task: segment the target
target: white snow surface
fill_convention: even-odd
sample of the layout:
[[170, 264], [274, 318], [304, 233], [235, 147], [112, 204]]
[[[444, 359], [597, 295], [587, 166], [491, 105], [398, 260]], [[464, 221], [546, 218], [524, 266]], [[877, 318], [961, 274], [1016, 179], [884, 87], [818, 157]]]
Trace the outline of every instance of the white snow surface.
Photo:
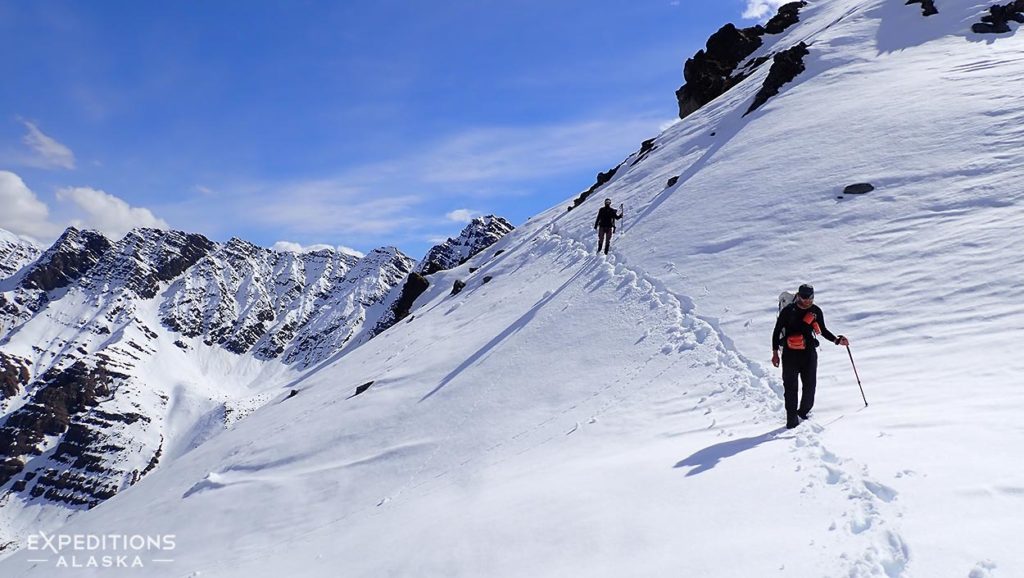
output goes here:
[[[79, 568], [75, 576], [255, 577], [306, 576], [559, 576], [1024, 577], [1024, 551], [1017, 543], [1024, 505], [1022, 358], [1016, 350], [1024, 334], [1024, 254], [1019, 245], [1024, 216], [1023, 34], [976, 36], [969, 31], [989, 4], [973, 1], [939, 1], [940, 14], [928, 18], [901, 0], [818, 0], [807, 5], [798, 24], [763, 49], [766, 53], [808, 41], [808, 70], [757, 112], [742, 118], [768, 67], [657, 138], [655, 150], [634, 166], [630, 158], [612, 181], [572, 213], [561, 204], [535, 217], [457, 270], [438, 274], [414, 316], [296, 383], [296, 396], [276, 399], [63, 528], [60, 533], [175, 535], [174, 550], [142, 553], [145, 569]], [[817, 401], [811, 420], [785, 431], [778, 371], [767, 362], [777, 294], [813, 282], [830, 330], [847, 335], [869, 403], [865, 408], [845, 348], [822, 344]], [[592, 224], [600, 198], [627, 205], [611, 256], [597, 256]], [[54, 576], [56, 553], [24, 549], [0, 562], [2, 576]], [[878, 188], [865, 196], [837, 198], [846, 184], [866, 181]], [[468, 281], [461, 294], [447, 294], [456, 277]], [[353, 398], [354, 387], [371, 381], [369, 390]]]

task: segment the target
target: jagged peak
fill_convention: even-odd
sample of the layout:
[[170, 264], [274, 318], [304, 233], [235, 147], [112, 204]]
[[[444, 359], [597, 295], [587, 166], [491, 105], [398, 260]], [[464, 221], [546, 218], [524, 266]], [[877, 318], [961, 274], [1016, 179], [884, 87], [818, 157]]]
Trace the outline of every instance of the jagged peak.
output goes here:
[[458, 237], [448, 239], [443, 243], [432, 247], [418, 267], [418, 272], [424, 275], [456, 267], [495, 242], [515, 228], [505, 219], [492, 214], [475, 218], [463, 228]]

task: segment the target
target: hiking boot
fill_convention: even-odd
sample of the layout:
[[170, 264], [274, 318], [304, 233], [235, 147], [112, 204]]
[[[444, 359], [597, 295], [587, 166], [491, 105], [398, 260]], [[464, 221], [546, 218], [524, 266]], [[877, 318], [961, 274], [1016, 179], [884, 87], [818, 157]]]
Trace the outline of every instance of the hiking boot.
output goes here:
[[796, 415], [791, 415], [787, 417], [786, 429], [793, 429], [799, 425], [800, 421]]
[[809, 419], [809, 411], [799, 411], [798, 410], [797, 415], [800, 419], [801, 420], [805, 420]]

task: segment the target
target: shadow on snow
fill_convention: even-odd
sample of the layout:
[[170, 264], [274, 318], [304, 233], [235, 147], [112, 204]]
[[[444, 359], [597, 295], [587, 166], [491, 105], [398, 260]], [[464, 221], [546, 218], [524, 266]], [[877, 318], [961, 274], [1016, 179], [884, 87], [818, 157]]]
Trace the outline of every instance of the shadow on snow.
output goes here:
[[674, 468], [692, 467], [686, 476], [693, 476], [714, 468], [721, 460], [734, 456], [742, 452], [753, 449], [764, 443], [777, 439], [780, 434], [786, 431], [785, 427], [781, 427], [758, 436], [732, 440], [710, 446], [700, 450], [676, 464]]

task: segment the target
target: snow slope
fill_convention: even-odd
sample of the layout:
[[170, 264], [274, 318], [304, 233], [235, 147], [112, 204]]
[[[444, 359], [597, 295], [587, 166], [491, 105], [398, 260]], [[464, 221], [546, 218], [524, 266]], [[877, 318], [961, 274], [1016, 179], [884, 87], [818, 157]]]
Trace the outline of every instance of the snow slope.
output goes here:
[[[563, 204], [537, 216], [458, 269], [438, 274], [408, 323], [401, 323], [295, 384], [298, 394], [271, 403], [63, 528], [62, 533], [174, 534], [174, 551], [143, 552], [144, 570], [80, 569], [75, 575], [217, 576], [898, 576], [978, 578], [1024, 576], [1024, 555], [1017, 544], [1024, 497], [1021, 355], [1024, 256], [1016, 235], [1024, 221], [1022, 77], [1024, 34], [979, 35], [969, 31], [988, 6], [976, 1], [938, 2], [939, 15], [924, 18], [918, 6], [890, 0], [818, 0], [803, 9], [800, 23], [762, 47], [754, 57], [808, 42], [807, 70], [758, 111], [744, 117], [768, 66], [658, 137], [643, 161], [633, 155], [595, 197], [626, 203], [626, 215], [609, 257], [597, 256], [592, 224], [598, 199], [567, 213]], [[778, 373], [767, 362], [777, 294], [806, 280], [815, 284], [830, 330], [849, 336], [870, 406], [864, 408], [845, 350], [825, 343], [820, 355], [818, 404], [811, 420], [786, 432]], [[0, 563], [4, 576], [52, 576], [57, 553], [23, 550]], [[878, 188], [865, 196], [837, 198], [845, 185], [866, 180]], [[468, 284], [456, 297], [446, 290], [457, 277]], [[368, 391], [352, 397], [356, 386], [372, 381]]]

